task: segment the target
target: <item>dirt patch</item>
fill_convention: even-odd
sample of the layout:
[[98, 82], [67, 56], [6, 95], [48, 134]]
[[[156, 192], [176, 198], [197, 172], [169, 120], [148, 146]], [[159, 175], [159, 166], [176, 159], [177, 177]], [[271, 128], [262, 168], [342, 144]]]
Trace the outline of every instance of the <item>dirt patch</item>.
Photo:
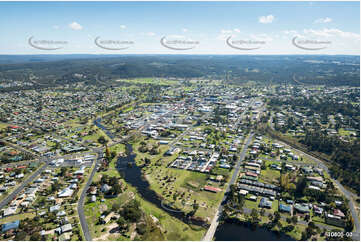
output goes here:
[[92, 239], [96, 241], [101, 241], [108, 240], [108, 238], [109, 236], [114, 234], [115, 229], [118, 227], [117, 223], [113, 222], [115, 223], [108, 224], [110, 225], [105, 226], [106, 230], [106, 232], [100, 236], [99, 237]]

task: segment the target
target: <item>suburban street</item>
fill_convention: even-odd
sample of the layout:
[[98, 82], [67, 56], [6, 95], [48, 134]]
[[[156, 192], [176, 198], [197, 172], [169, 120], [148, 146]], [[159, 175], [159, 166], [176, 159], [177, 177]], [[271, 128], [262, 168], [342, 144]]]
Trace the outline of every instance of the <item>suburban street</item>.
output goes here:
[[[240, 157], [236, 164], [235, 169], [226, 189], [226, 194], [230, 191], [230, 186], [233, 185], [236, 181], [239, 174], [241, 164], [246, 155], [247, 149], [251, 142], [254, 135], [255, 134], [251, 133], [248, 138], [244, 146], [240, 155]], [[227, 200], [227, 195], [226, 195], [225, 195], [222, 200], [219, 206], [210, 226], [206, 234], [203, 239], [203, 241], [212, 241], [213, 238], [219, 223], [220, 216], [222, 213], [223, 209], [223, 205], [222, 205], [225, 200]]]
[[[352, 197], [357, 197], [357, 195], [344, 188], [340, 182], [335, 179], [331, 178], [331, 179], [345, 196], [345, 197], [349, 199], [349, 203], [348, 203], [354, 222], [356, 229], [356, 231], [352, 233], [352, 238], [355, 240], [360, 240], [360, 220], [354, 205]], [[327, 172], [328, 172], [328, 168], [323, 161], [320, 160], [296, 148], [290, 145], [293, 149], [297, 151], [316, 162], [319, 166]], [[280, 141], [280, 143], [285, 143]]]
[[102, 151], [98, 151], [97, 155], [97, 159], [95, 163], [92, 171], [89, 177], [88, 178], [86, 185], [84, 187], [78, 202], [77, 209], [79, 216], [79, 218], [82, 229], [85, 239], [85, 240], [90, 241], [92, 240], [91, 233], [90, 235], [89, 227], [86, 221], [86, 218], [84, 212], [84, 204], [88, 189], [97, 170], [98, 165], [102, 158], [103, 158], [103, 154]]
[[[230, 186], [235, 183], [239, 174], [240, 168], [242, 162], [245, 157], [248, 147], [250, 144], [255, 133], [251, 132], [243, 148], [238, 161], [237, 162], [235, 166], [235, 169], [226, 189], [225, 194], [227, 194], [230, 190]], [[222, 200], [218, 208], [209, 228], [203, 239], [203, 241], [211, 241], [213, 238], [219, 223], [220, 215], [222, 214], [223, 208], [223, 204], [227, 199], [227, 195], [225, 195]], [[238, 127], [246, 112], [247, 108], [245, 108], [245, 109], [242, 113], [238, 119], [235, 124]], [[249, 107], [253, 105], [255, 101], [253, 98], [248, 105], [247, 107]]]
[[[356, 230], [352, 235], [353, 240], [360, 240], [360, 220], [357, 212], [354, 205], [352, 196], [353, 197], [357, 197], [357, 194], [353, 193], [345, 188], [344, 188], [340, 182], [335, 179], [334, 180], [331, 176], [331, 179], [336, 185], [343, 194], [349, 199], [349, 203], [348, 203], [354, 222], [356, 229]], [[321, 160], [304, 152], [304, 151], [298, 149], [290, 144], [286, 144], [285, 142], [279, 141], [278, 141], [280, 144], [287, 145], [291, 147], [298, 152], [317, 163], [319, 167], [326, 171], [329, 174], [329, 170], [326, 164]], [[272, 121], [272, 115], [271, 117], [270, 124], [272, 129], [274, 129], [274, 124]]]
[[2, 142], [8, 146], [21, 151], [21, 152], [28, 153], [36, 157], [39, 157], [39, 155], [26, 149], [25, 149], [22, 147], [18, 145], [13, 144], [2, 139], [0, 139], [0, 142]]
[[0, 210], [2, 209], [18, 195], [24, 188], [26, 186], [34, 180], [39, 174], [48, 167], [48, 164], [45, 164], [37, 170], [29, 177], [19, 186], [11, 193], [5, 198], [0, 202]]

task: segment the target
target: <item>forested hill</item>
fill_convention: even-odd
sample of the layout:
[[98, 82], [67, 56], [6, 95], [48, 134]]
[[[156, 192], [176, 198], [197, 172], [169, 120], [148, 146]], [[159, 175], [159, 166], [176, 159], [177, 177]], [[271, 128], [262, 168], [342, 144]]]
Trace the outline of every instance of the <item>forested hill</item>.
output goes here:
[[315, 84], [321, 84], [337, 86], [343, 85], [360, 86], [360, 60], [359, 56], [332, 56], [286, 55], [279, 56], [271, 55], [265, 56], [255, 55], [251, 56], [245, 55], [216, 56], [206, 55], [81, 55], [47, 55], [25, 56], [11, 56], [0, 56], [0, 85], [3, 80], [19, 80], [26, 81], [32, 77], [36, 77], [37, 82], [45, 84], [52, 83], [67, 83], [79, 80], [71, 77], [76, 73], [85, 75], [89, 78], [100, 78], [104, 80], [110, 80], [116, 78], [161, 77], [196, 78], [201, 77], [223, 79], [227, 78], [230, 82], [239, 83], [250, 81], [270, 83]]

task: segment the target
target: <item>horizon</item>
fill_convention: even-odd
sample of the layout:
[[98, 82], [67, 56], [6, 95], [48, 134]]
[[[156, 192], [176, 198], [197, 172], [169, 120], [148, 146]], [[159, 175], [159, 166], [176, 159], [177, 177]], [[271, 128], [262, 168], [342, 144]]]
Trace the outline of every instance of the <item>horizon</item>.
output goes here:
[[121, 55], [157, 54], [176, 55], [187, 55], [360, 55], [360, 2], [152, 2], [0, 2], [0, 15], [3, 20], [0, 24], [2, 37], [0, 41], [0, 55], [72, 54]]

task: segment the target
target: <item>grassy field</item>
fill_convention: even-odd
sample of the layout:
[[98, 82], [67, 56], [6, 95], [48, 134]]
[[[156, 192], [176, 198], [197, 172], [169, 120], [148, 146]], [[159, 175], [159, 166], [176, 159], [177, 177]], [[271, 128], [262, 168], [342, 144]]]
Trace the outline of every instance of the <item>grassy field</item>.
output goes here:
[[18, 220], [24, 220], [26, 218], [32, 218], [36, 216], [35, 212], [23, 212], [23, 213], [10, 216], [6, 217], [0, 219], [0, 224], [4, 224], [10, 222], [12, 222]]
[[265, 170], [261, 170], [261, 175], [259, 180], [260, 182], [273, 183], [278, 183], [280, 176], [280, 171], [273, 169], [270, 168], [269, 165], [274, 163], [276, 162], [266, 161], [266, 168]]
[[[102, 225], [95, 225], [95, 221], [97, 221], [102, 211], [111, 208], [113, 203], [118, 203], [123, 204], [134, 196], [140, 202], [142, 210], [148, 215], [152, 215], [156, 217], [164, 230], [164, 234], [167, 240], [199, 240], [205, 232], [203, 228], [195, 226], [190, 226], [175, 218], [169, 215], [154, 205], [146, 201], [139, 196], [136, 189], [128, 184], [121, 178], [121, 183], [126, 184], [127, 190], [116, 198], [106, 199], [103, 203], [99, 200], [94, 203], [85, 204], [85, 213], [93, 238], [100, 237], [108, 232], [103, 229], [110, 224]], [[111, 176], [121, 177], [115, 167], [116, 158], [111, 162], [107, 171], [97, 172], [94, 178], [94, 181], [98, 181], [103, 173]], [[125, 148], [123, 144], [120, 144], [110, 147], [110, 151], [125, 152]], [[129, 238], [124, 237], [117, 233], [109, 236], [108, 239], [117, 240], [129, 240]], [[149, 240], [156, 238], [154, 234], [149, 234]], [[128, 232], [129, 236], [132, 231]]]
[[[191, 227], [177, 219], [169, 215], [154, 205], [146, 201], [139, 196], [135, 195], [136, 199], [140, 202], [142, 210], [148, 215], [152, 215], [158, 219], [162, 228], [164, 229], [167, 240], [199, 240], [203, 235], [205, 231], [203, 228], [197, 227]], [[116, 198], [107, 199], [103, 202], [97, 201], [96, 203], [92, 203], [86, 204], [85, 208], [85, 212], [86, 216], [92, 235], [94, 238], [102, 236], [106, 231], [102, 232], [103, 228], [108, 225], [95, 225], [95, 221], [100, 217], [101, 211], [111, 208], [113, 203], [119, 203], [122, 205], [132, 197], [132, 194], [137, 194], [136, 189], [128, 184], [127, 186], [128, 190]], [[130, 240], [118, 234], [112, 236], [110, 236], [109, 239], [118, 240]], [[105, 173], [111, 176], [115, 175], [114, 171], [111, 169]], [[125, 182], [123, 179], [122, 181], [124, 184]], [[129, 235], [132, 234], [130, 230]]]
[[[143, 153], [139, 152], [140, 142], [144, 141], [150, 147], [154, 145], [158, 141], [150, 139], [145, 141], [142, 137], [133, 144], [133, 150], [137, 155], [135, 159], [138, 165], [145, 163], [141, 161], [145, 158], [149, 158], [151, 160], [151, 164], [143, 168], [144, 175], [150, 184], [150, 188], [160, 195], [169, 203], [174, 203], [173, 206], [179, 208], [187, 212], [191, 211], [194, 200], [200, 205], [195, 215], [205, 218], [212, 218], [215, 211], [223, 196], [223, 192], [213, 193], [202, 190], [205, 185], [220, 186], [216, 183], [210, 184], [209, 175], [202, 173], [178, 169], [168, 168], [167, 165], [176, 158], [177, 154], [170, 156], [162, 156], [170, 147], [165, 145], [160, 145], [159, 149], [160, 151], [158, 155], [151, 155], [148, 153]], [[174, 196], [178, 197], [174, 200]]]
[[95, 202], [90, 203], [86, 203], [84, 207], [84, 211], [92, 237], [96, 238], [102, 235], [102, 231], [104, 227], [105, 226], [101, 224], [97, 224], [98, 220], [102, 213], [103, 212], [111, 208], [113, 204], [117, 203], [123, 205], [128, 201], [131, 199], [131, 192], [125, 192], [115, 198], [105, 199], [106, 200], [102, 203], [99, 199]]
[[0, 129], [7, 128], [9, 124], [4, 123], [0, 122]]
[[[219, 187], [219, 184], [213, 183], [214, 184], [209, 184], [208, 175], [202, 173], [176, 169], [171, 169], [163, 167], [150, 167], [146, 177], [151, 185], [151, 188], [163, 197], [167, 201], [174, 204], [174, 206], [180, 208], [184, 211], [189, 212], [191, 211], [194, 200], [200, 205], [195, 215], [210, 219], [214, 214], [223, 196], [223, 192], [215, 193], [201, 190], [207, 184], [217, 187]], [[177, 194], [176, 200], [174, 200], [174, 194]], [[185, 204], [185, 207], [182, 203], [182, 199]]]

